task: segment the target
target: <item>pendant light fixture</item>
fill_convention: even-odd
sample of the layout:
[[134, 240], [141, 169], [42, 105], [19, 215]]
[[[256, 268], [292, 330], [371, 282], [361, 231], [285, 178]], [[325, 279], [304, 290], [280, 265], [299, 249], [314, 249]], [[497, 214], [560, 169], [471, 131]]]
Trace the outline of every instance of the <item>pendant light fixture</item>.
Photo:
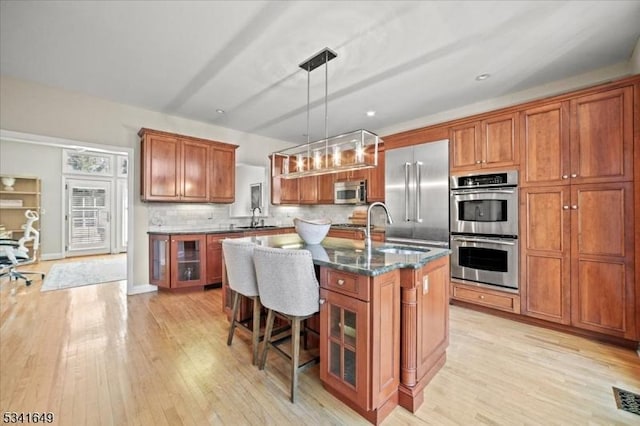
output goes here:
[[[286, 179], [326, 174], [368, 168], [376, 167], [378, 159], [378, 145], [381, 141], [379, 137], [373, 133], [362, 129], [336, 136], [329, 137], [328, 128], [328, 63], [338, 55], [327, 47], [298, 66], [307, 72], [307, 143], [272, 153], [272, 176]], [[310, 115], [310, 72], [323, 65], [325, 66], [325, 132], [324, 139], [312, 142], [310, 140], [309, 121]]]

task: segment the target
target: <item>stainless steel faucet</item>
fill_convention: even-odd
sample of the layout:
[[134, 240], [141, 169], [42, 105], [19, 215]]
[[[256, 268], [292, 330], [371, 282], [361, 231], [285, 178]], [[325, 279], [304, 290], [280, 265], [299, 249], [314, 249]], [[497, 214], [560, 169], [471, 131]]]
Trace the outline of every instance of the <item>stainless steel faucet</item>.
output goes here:
[[260, 207], [256, 207], [252, 209], [251, 225], [250, 223], [250, 225], [252, 228], [257, 227], [258, 223], [258, 220], [256, 219], [255, 214], [256, 208], [261, 214], [262, 212], [262, 211]]
[[375, 202], [368, 206], [367, 215], [367, 222], [365, 232], [365, 245], [370, 247], [371, 243], [371, 232], [370, 228], [371, 222], [371, 211], [373, 207], [378, 206], [382, 207], [385, 211], [387, 218], [387, 222], [392, 225], [393, 221], [389, 213], [387, 206], [382, 202]]

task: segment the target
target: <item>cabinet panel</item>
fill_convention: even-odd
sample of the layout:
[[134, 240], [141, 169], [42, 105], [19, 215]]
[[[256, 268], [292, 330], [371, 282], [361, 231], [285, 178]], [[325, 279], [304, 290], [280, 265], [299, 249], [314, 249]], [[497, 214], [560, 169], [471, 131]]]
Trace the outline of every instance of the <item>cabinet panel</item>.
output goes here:
[[158, 200], [174, 200], [180, 197], [181, 152], [180, 145], [177, 139], [163, 136], [153, 135], [149, 135], [143, 142], [144, 146], [143, 169], [145, 176], [145, 185], [141, 188], [144, 198], [149, 201]]
[[480, 122], [473, 122], [451, 128], [450, 135], [450, 162], [452, 171], [463, 170], [471, 170], [480, 167], [481, 162], [480, 141]]
[[242, 237], [242, 234], [235, 233], [233, 234], [210, 234], [206, 236], [207, 245], [206, 256], [206, 284], [222, 283], [222, 264], [223, 260], [222, 255], [222, 241], [227, 238], [235, 238]]
[[625, 257], [626, 253], [628, 227], [626, 222], [632, 218], [632, 194], [630, 184], [604, 184], [602, 185], [584, 185], [572, 187], [572, 208], [578, 210], [573, 231], [576, 242], [575, 254], [579, 256], [589, 255], [596, 256], [610, 256]]
[[473, 288], [460, 283], [453, 282], [452, 285], [452, 297], [459, 300], [486, 306], [492, 308], [516, 313], [520, 313], [520, 298], [517, 294], [512, 294], [480, 288]]
[[317, 177], [317, 200], [318, 204], [334, 204], [334, 185], [336, 174], [327, 174], [325, 175], [321, 175]]
[[235, 150], [228, 150], [222, 149], [212, 146], [209, 151], [210, 161], [209, 159], [210, 169], [210, 201], [220, 203], [231, 203], [235, 201]]
[[610, 334], [616, 334], [624, 336], [632, 325], [633, 317], [627, 318], [628, 309], [624, 309], [628, 303], [626, 287], [625, 267], [623, 263], [606, 262], [583, 260], [578, 260], [572, 293], [575, 301], [572, 305], [573, 323], [577, 326]]
[[385, 150], [379, 150], [378, 155], [378, 164], [376, 168], [368, 169], [369, 175], [367, 179], [367, 201], [370, 203], [378, 201], [383, 202], [385, 201]]
[[521, 113], [521, 145], [524, 158], [521, 176], [521, 186], [551, 184], [559, 185], [568, 183], [568, 177], [570, 172], [569, 107], [569, 102], [559, 102], [526, 110]]
[[633, 87], [626, 87], [577, 98], [571, 101], [572, 125], [571, 142], [572, 146], [571, 161], [571, 173], [577, 175], [574, 179], [575, 183], [618, 181], [627, 181], [632, 179], [633, 153]]
[[317, 192], [318, 184], [318, 176], [309, 176], [307, 177], [303, 177], [298, 179], [299, 191], [299, 200], [300, 204], [317, 204], [318, 190]]
[[517, 165], [519, 160], [518, 131], [518, 125], [517, 116], [515, 113], [490, 118], [482, 121], [482, 154], [480, 158], [482, 163], [482, 167], [496, 167]]
[[620, 183], [618, 184], [597, 184], [572, 186], [572, 207], [577, 207], [572, 213], [571, 230], [572, 234], [571, 295], [572, 322], [575, 326], [631, 339], [636, 338], [635, 319], [636, 311], [633, 272], [633, 243], [634, 233], [632, 195], [632, 183]]
[[191, 201], [204, 202], [208, 201], [209, 189], [209, 182], [207, 178], [208, 152], [209, 144], [187, 140], [181, 140], [182, 160], [182, 173], [181, 192], [183, 201]]
[[536, 187], [526, 188], [521, 195], [521, 220], [522, 228], [521, 287], [524, 298], [522, 312], [526, 315], [565, 324], [570, 322], [570, 217], [570, 190], [568, 186], [556, 186], [554, 187]]

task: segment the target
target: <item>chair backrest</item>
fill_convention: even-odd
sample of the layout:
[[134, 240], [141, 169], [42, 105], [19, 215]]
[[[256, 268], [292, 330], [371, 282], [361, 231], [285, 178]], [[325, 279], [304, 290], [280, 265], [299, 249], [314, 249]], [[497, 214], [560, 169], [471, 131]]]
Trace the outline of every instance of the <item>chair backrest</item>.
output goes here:
[[306, 250], [284, 249], [257, 246], [254, 250], [254, 261], [261, 303], [268, 308], [284, 314], [298, 316], [307, 316], [319, 311], [319, 285], [316, 278], [311, 253]]
[[37, 257], [37, 253], [39, 246], [39, 232], [33, 227], [33, 223], [39, 220], [39, 216], [37, 212], [30, 210], [25, 211], [25, 216], [27, 219], [26, 223], [21, 227], [23, 230], [23, 236], [18, 240], [19, 244], [18, 250], [26, 254], [28, 253], [29, 249], [24, 245], [29, 242], [33, 242], [32, 249], [32, 257], [34, 261]]
[[235, 239], [226, 239], [222, 241], [222, 247], [226, 269], [229, 287], [234, 291], [247, 296], [259, 296], [254, 265], [253, 260], [253, 254], [256, 244], [252, 242], [233, 240]]

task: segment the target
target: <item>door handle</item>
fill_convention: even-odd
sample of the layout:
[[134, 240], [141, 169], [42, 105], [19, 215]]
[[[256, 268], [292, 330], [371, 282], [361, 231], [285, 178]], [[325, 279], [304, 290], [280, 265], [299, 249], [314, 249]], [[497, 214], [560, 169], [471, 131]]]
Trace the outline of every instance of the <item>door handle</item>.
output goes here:
[[409, 199], [410, 195], [409, 190], [410, 168], [410, 163], [406, 162], [404, 166], [405, 170], [405, 222], [409, 222]]
[[424, 163], [417, 161], [413, 164], [415, 165], [416, 183], [415, 193], [416, 213], [415, 222], [420, 223], [423, 221], [421, 217], [421, 167]]
[[455, 241], [466, 242], [472, 242], [492, 244], [513, 246], [516, 244], [513, 242], [501, 240], [497, 240], [478, 238], [455, 237], [451, 239]]

